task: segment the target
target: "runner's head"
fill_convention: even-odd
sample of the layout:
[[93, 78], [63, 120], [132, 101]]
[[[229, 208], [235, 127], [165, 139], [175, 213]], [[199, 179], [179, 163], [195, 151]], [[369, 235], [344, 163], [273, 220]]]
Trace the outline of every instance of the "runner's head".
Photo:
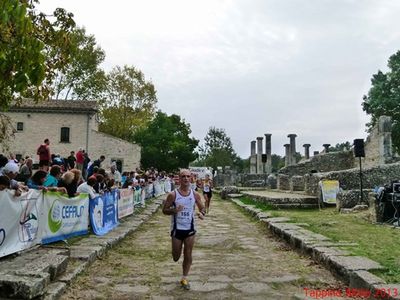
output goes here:
[[181, 187], [189, 187], [191, 182], [191, 172], [187, 169], [181, 169], [179, 175], [180, 179], [180, 183]]

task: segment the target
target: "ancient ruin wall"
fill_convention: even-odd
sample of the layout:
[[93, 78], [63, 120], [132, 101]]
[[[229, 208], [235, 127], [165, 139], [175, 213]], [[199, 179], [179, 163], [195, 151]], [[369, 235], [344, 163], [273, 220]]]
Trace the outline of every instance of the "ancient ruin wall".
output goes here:
[[[353, 169], [323, 173], [307, 174], [304, 176], [305, 190], [307, 194], [317, 196], [318, 190], [318, 182], [323, 179], [332, 180], [338, 180], [341, 188], [344, 190], [360, 189], [360, 177], [358, 168], [353, 168]], [[363, 182], [363, 188], [368, 189], [372, 189], [377, 186], [382, 186], [391, 182], [391, 181], [400, 179], [400, 163], [394, 163], [392, 164], [382, 165], [377, 167], [367, 168], [362, 170]]]
[[289, 175], [290, 177], [296, 175], [304, 175], [310, 173], [314, 171], [320, 172], [325, 172], [343, 170], [354, 168], [354, 157], [353, 152], [349, 150], [350, 151], [335, 152], [322, 154], [311, 157], [309, 160], [299, 162], [297, 165], [289, 166], [283, 168], [279, 170], [279, 173]]

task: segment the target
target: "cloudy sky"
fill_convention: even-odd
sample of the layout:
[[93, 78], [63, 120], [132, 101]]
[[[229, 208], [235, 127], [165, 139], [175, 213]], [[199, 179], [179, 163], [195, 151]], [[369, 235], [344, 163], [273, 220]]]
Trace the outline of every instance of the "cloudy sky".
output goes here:
[[370, 89], [370, 78], [379, 69], [386, 71], [388, 57], [400, 49], [400, 1], [394, 0], [164, 0], [67, 0], [41, 0], [40, 10], [50, 12], [56, 7], [62, 7], [73, 13], [79, 26], [84, 26], [89, 34], [95, 35], [97, 42], [106, 51], [106, 59], [103, 67], [108, 70], [117, 65], [134, 65], [143, 71], [146, 77], [154, 83], [158, 96], [158, 108], [169, 114], [175, 113], [183, 117], [191, 126], [193, 136], [202, 142], [210, 126], [224, 129], [231, 138], [236, 151], [243, 159], [250, 155], [250, 141], [267, 133], [272, 133], [272, 152], [284, 156], [283, 144], [288, 143], [287, 133], [297, 133], [297, 151], [303, 152], [303, 143], [311, 143], [311, 151], [321, 151], [324, 143], [334, 144], [366, 137], [365, 124], [369, 119], [361, 109], [362, 96]]

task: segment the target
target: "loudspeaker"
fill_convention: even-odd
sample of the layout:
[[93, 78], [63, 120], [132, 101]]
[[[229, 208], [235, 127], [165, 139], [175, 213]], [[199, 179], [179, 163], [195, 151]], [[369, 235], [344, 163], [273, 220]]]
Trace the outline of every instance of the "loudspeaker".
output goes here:
[[262, 162], [265, 163], [267, 162], [267, 154], [262, 154]]
[[362, 139], [355, 139], [354, 142], [354, 153], [355, 157], [365, 157], [364, 144], [364, 140]]

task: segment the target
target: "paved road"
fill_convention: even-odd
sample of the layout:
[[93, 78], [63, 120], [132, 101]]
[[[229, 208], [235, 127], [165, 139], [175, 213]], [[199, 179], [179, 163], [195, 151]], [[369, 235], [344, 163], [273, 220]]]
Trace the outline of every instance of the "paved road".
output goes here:
[[204, 221], [198, 220], [198, 233], [193, 255], [193, 264], [189, 279], [191, 283], [191, 291], [182, 290], [178, 283], [181, 273], [181, 260], [177, 263], [173, 262], [170, 253], [169, 218], [160, 212], [153, 217], [137, 231], [112, 250], [102, 259], [95, 262], [84, 275], [80, 276], [65, 293], [62, 299], [231, 299], [308, 299], [303, 288], [307, 288], [309, 293], [318, 289], [343, 290], [343, 285], [335, 279], [327, 270], [315, 264], [309, 258], [302, 257], [269, 234], [261, 224], [257, 223], [230, 202], [220, 200], [212, 201], [211, 212]]

